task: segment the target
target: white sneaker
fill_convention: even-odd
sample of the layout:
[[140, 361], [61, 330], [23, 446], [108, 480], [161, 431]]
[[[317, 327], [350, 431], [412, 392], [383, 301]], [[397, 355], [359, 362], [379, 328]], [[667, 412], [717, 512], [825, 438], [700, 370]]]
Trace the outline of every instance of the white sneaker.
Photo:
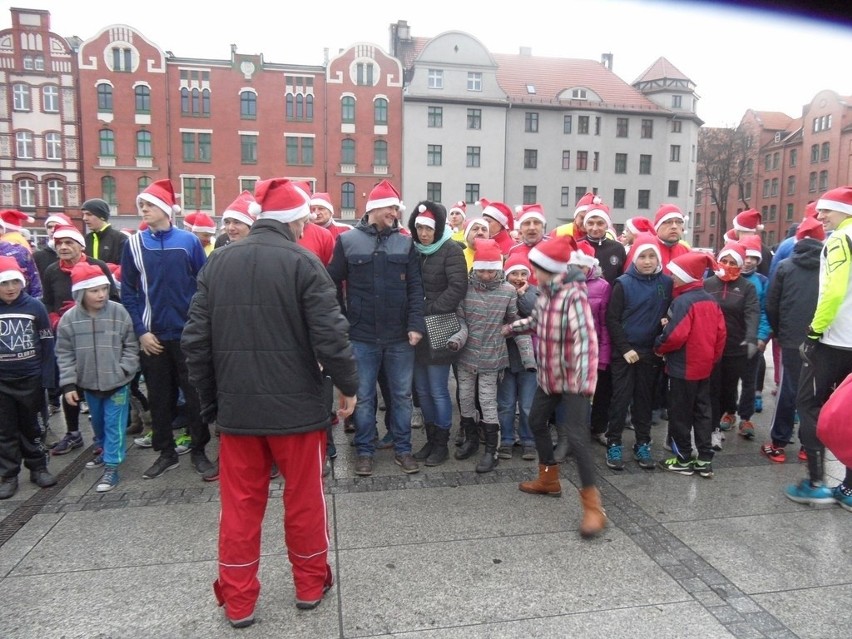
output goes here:
[[722, 443], [724, 440], [724, 436], [719, 428], [717, 428], [712, 431], [711, 436], [711, 445], [714, 451], [722, 451]]
[[134, 438], [134, 444], [139, 447], [146, 448], [152, 448], [152, 431], [148, 431], [143, 437]]
[[83, 401], [79, 404], [80, 408], [80, 412], [84, 414], [90, 413], [89, 412], [89, 407], [87, 403], [88, 402]]
[[424, 423], [422, 411], [420, 407], [414, 407], [412, 411], [411, 422], [411, 428], [415, 428], [415, 429], [424, 427]]
[[191, 451], [191, 437], [187, 434], [183, 434], [175, 438], [176, 447], [175, 448], [175, 452], [179, 455], [183, 455]]

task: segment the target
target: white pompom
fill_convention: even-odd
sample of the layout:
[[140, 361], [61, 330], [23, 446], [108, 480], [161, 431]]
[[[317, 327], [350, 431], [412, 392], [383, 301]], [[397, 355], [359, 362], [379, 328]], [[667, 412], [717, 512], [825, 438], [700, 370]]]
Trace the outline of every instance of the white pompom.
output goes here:
[[262, 211], [261, 205], [258, 202], [254, 201], [249, 204], [248, 209], [248, 214], [255, 216], [259, 215]]
[[427, 208], [425, 205], [426, 204], [420, 204], [417, 209], [419, 213], [423, 213], [426, 212]]
[[171, 207], [174, 214], [180, 213], [181, 211], [181, 207], [178, 205], [176, 204]]

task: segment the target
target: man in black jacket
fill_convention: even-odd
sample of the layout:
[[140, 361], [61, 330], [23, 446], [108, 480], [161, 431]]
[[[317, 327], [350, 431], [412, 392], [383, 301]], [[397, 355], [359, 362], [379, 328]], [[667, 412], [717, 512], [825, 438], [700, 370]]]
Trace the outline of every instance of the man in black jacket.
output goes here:
[[214, 251], [198, 277], [198, 286], [181, 340], [191, 382], [197, 388], [203, 417], [208, 424], [215, 419], [221, 432], [219, 470], [221, 505], [219, 536], [219, 579], [213, 584], [216, 597], [234, 628], [252, 625], [260, 586], [257, 578], [262, 523], [267, 501], [271, 465], [276, 463], [284, 478], [284, 530], [295, 586], [297, 608], [314, 609], [334, 582], [327, 559], [328, 541], [322, 474], [329, 414], [323, 391], [323, 375], [329, 375], [344, 401], [338, 418], [346, 418], [354, 410], [358, 385], [357, 370], [348, 337], [349, 328], [338, 303], [334, 284], [318, 258], [296, 243], [310, 214], [307, 195], [287, 179], [277, 178], [258, 183], [255, 193], [262, 212], [246, 238]]
[[122, 256], [123, 247], [128, 236], [111, 226], [108, 221], [110, 216], [110, 206], [105, 200], [94, 198], [84, 202], [81, 208], [83, 219], [90, 231], [85, 238], [86, 243], [85, 247], [86, 255], [109, 263], [120, 264]]

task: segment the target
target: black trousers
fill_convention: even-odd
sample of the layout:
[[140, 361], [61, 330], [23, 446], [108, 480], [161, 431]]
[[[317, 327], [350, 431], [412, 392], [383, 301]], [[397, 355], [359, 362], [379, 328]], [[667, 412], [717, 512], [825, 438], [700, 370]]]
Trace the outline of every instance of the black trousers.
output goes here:
[[[746, 355], [737, 355], [733, 356], [723, 356], [713, 369], [709, 382], [713, 424], [718, 424], [724, 413], [736, 414], [738, 409], [737, 405], [739, 384], [745, 373], [747, 361]], [[754, 387], [752, 383], [752, 411], [753, 409]]]
[[554, 465], [553, 444], [548, 421], [558, 405], [562, 404], [568, 423], [567, 433], [570, 451], [576, 462], [582, 487], [595, 486], [595, 473], [589, 446], [587, 419], [589, 414], [589, 399], [585, 396], [567, 393], [563, 394], [549, 394], [539, 387], [537, 387], [529, 417], [529, 425], [535, 441], [539, 463], [547, 465]]
[[711, 442], [711, 436], [715, 422], [711, 419], [710, 384], [709, 379], [695, 381], [669, 377], [669, 395], [671, 399], [669, 407], [669, 433], [672, 437], [676, 454], [685, 461], [692, 457], [692, 445], [691, 440], [694, 435], [699, 461], [712, 461], [714, 453]]
[[0, 383], [0, 477], [5, 479], [16, 477], [20, 471], [21, 461], [30, 471], [47, 468], [47, 455], [37, 422], [37, 415], [44, 406], [46, 396], [39, 377], [10, 381], [6, 380]]
[[613, 388], [611, 368], [604, 370], [598, 369], [598, 375], [596, 387], [594, 395], [592, 399], [591, 420], [591, 433], [594, 435], [606, 433], [608, 424]]
[[627, 411], [630, 406], [631, 420], [635, 430], [635, 444], [649, 443], [651, 439], [652, 414], [657, 382], [663, 360], [651, 353], [640, 355], [640, 360], [633, 364], [629, 364], [620, 356], [613, 359], [610, 365], [612, 389], [612, 396], [606, 434], [608, 442], [621, 445]]

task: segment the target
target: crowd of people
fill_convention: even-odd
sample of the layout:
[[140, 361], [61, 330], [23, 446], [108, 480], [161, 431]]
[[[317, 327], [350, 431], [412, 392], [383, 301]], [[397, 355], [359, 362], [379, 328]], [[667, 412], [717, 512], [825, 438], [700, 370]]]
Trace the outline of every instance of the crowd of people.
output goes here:
[[[35, 252], [22, 233], [28, 216], [11, 210], [0, 213], [0, 500], [15, 495], [22, 461], [39, 487], [53, 486], [47, 459], [83, 447], [79, 414], [90, 413], [95, 454], [86, 467], [103, 469], [97, 492], [116, 488], [129, 436], [147, 434], [133, 441], [158, 453], [142, 478], [152, 480], [177, 467], [184, 452], [204, 481], [219, 481], [222, 500], [216, 597], [234, 627], [251, 625], [259, 588], [260, 533], [270, 477], [284, 475], [285, 533], [300, 609], [315, 608], [332, 585], [322, 480], [337, 454], [331, 429], [340, 423], [353, 437], [356, 476], [372, 476], [377, 449], [389, 448], [403, 473], [444, 464], [451, 454], [480, 473], [490, 473], [519, 447], [521, 459], [538, 462], [538, 476], [518, 486], [525, 493], [561, 497], [559, 466], [572, 456], [580, 474], [581, 536], [594, 537], [608, 525], [592, 459], [599, 444], [607, 467], [620, 472], [631, 459], [641, 468], [710, 478], [727, 433], [755, 439], [754, 413], [761, 411], [767, 345], [775, 360], [776, 405], [769, 441], [754, 449], [773, 463], [784, 462], [798, 425], [798, 459], [806, 463], [807, 479], [784, 490], [797, 503], [837, 503], [852, 512], [852, 466], [846, 451], [834, 452], [848, 467], [840, 485], [825, 486], [821, 408], [852, 371], [852, 187], [834, 188], [812, 203], [775, 253], [761, 243], [761, 213], [751, 209], [738, 213], [721, 251], [693, 249], [684, 239], [685, 214], [675, 205], [662, 203], [653, 218], [632, 217], [619, 235], [604, 201], [592, 192], [578, 200], [573, 220], [548, 231], [546, 213], [538, 203], [513, 207], [490, 200], [446, 206], [425, 199], [407, 211], [399, 191], [386, 179], [371, 189], [361, 221], [351, 227], [335, 220], [332, 198], [304, 183], [276, 177], [238, 195], [222, 214], [222, 230], [203, 212], [186, 215], [178, 229], [176, 196], [168, 179], [152, 182], [136, 199], [143, 225], [133, 233], [112, 228], [108, 203], [95, 198], [82, 204], [86, 236], [62, 213], [45, 220], [49, 243]], [[43, 439], [44, 415], [62, 410], [66, 431], [48, 452]], [[664, 460], [651, 456], [651, 426], [656, 413], [668, 419]], [[417, 452], [412, 449], [412, 427], [423, 426], [426, 442]], [[220, 438], [218, 460], [206, 455], [212, 432]], [[378, 437], [379, 394], [384, 402], [386, 435]], [[453, 425], [453, 401], [461, 418]]]

